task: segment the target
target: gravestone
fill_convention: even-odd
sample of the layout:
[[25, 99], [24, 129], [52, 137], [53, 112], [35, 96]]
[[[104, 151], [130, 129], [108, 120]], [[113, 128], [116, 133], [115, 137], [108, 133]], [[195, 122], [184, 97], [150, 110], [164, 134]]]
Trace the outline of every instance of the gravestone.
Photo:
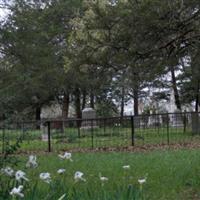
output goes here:
[[92, 108], [89, 107], [82, 110], [82, 118], [81, 129], [87, 129], [96, 128], [97, 126], [96, 119], [95, 121], [96, 117], [96, 111]]
[[180, 127], [178, 128], [184, 127], [184, 114], [180, 112], [182, 111], [179, 110], [175, 110], [175, 113], [171, 114], [170, 115], [170, 125], [173, 127]]
[[41, 136], [42, 141], [43, 141], [47, 142], [48, 140], [48, 126], [45, 124], [41, 124], [42, 135]]
[[148, 119], [148, 126], [151, 127], [157, 127], [161, 125], [162, 124], [162, 120], [161, 115], [155, 114], [151, 114]]
[[154, 105], [150, 111], [150, 114], [148, 118], [148, 127], [157, 127], [161, 125], [162, 123], [162, 119], [161, 115], [157, 114], [156, 113], [156, 112]]

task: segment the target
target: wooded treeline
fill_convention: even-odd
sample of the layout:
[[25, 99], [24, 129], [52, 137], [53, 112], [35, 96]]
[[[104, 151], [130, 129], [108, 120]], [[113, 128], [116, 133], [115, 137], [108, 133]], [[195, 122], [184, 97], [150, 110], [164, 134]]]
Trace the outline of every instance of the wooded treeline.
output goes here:
[[[183, 105], [193, 102], [195, 106], [194, 110], [198, 111], [200, 104], [200, 17], [200, 0], [86, 0], [19, 0], [9, 1], [3, 0], [0, 5], [9, 11], [7, 18], [1, 20], [0, 31], [0, 113], [7, 115], [19, 115], [37, 119], [40, 119], [41, 108], [45, 105], [49, 105], [52, 101], [60, 103], [63, 108], [63, 117], [68, 118], [69, 105], [74, 106], [77, 118], [81, 118], [81, 111], [87, 105], [96, 109], [99, 116], [109, 116], [119, 114], [123, 117], [124, 111], [124, 106], [130, 99], [134, 99], [134, 114], [138, 115], [138, 102], [149, 95], [144, 88], [150, 88], [161, 89], [153, 94], [157, 101], [169, 98], [169, 89], [173, 88], [174, 96], [177, 109], [181, 110]], [[164, 76], [169, 77], [163, 81]]]

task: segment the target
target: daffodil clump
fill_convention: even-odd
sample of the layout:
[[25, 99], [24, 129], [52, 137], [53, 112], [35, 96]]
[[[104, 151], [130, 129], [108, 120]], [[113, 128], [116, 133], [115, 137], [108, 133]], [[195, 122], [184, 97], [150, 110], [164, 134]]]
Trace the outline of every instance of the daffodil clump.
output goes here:
[[[100, 171], [96, 176], [84, 172], [80, 170], [74, 171], [72, 175], [67, 174], [67, 167], [65, 168], [63, 167], [55, 170], [54, 173], [50, 172], [47, 170], [40, 169], [39, 164], [35, 155], [30, 155], [27, 162], [24, 166], [24, 170], [11, 168], [10, 166], [1, 169], [1, 178], [0, 180], [4, 180], [6, 188], [4, 190], [2, 194], [3, 199], [38, 199], [33, 197], [43, 188], [49, 188], [46, 195], [45, 199], [56, 199], [60, 200], [69, 199], [82, 199], [77, 196], [81, 195], [79, 189], [81, 189], [81, 191], [85, 191], [85, 193], [82, 197], [85, 195], [89, 197], [82, 198], [88, 200], [93, 198], [90, 191], [89, 185], [98, 184], [101, 189], [102, 187], [102, 194], [105, 198], [110, 193], [106, 193], [104, 189], [106, 183], [108, 186], [112, 177], [104, 176], [103, 177]], [[65, 154], [59, 154], [57, 160], [59, 162], [64, 163], [61, 165], [68, 165], [72, 162], [71, 166], [75, 162], [79, 161], [72, 161], [72, 154], [68, 152], [63, 153]], [[144, 183], [146, 182], [146, 177], [142, 179], [138, 179], [138, 191], [142, 191]], [[120, 167], [122, 171], [124, 171], [128, 178], [128, 174], [131, 169], [130, 165], [125, 165]], [[65, 188], [66, 183], [69, 179], [73, 180], [72, 185], [70, 189], [66, 186], [66, 190], [63, 189], [62, 194], [59, 188]], [[127, 190], [136, 190], [130, 185], [131, 184], [127, 185]], [[55, 194], [57, 189], [59, 190], [59, 194]], [[69, 161], [66, 164], [64, 160]], [[54, 192], [54, 196], [50, 195]], [[132, 198], [127, 197], [127, 200]], [[30, 176], [26, 175], [29, 174]]]

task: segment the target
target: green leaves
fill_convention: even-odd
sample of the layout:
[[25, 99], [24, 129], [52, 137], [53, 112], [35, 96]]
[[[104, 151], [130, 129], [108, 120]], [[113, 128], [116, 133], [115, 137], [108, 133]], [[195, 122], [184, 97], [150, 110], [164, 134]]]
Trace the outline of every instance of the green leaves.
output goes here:
[[[121, 70], [127, 72], [124, 76], [128, 83], [127, 87], [131, 91], [136, 85], [140, 91], [147, 85], [166, 72], [166, 66], [170, 65], [176, 57], [177, 64], [181, 58], [188, 56], [193, 59], [197, 67], [199, 62], [196, 55], [199, 48], [200, 31], [199, 20], [200, 16], [199, 3], [197, 0], [186, 1], [178, 0], [173, 1], [169, 0], [164, 1], [158, 0], [141, 0], [135, 1], [125, 0], [113, 1], [107, 0], [99, 1], [89, 1], [75, 0], [69, 1], [61, 0], [41, 2], [20, 0], [9, 6], [13, 12], [9, 16], [7, 21], [1, 25], [1, 48], [3, 53], [2, 64], [6, 69], [1, 68], [1, 72], [6, 75], [6, 80], [0, 82], [1, 87], [0, 92], [4, 104], [9, 98], [9, 105], [6, 109], [22, 111], [24, 108], [37, 106], [31, 99], [36, 96], [39, 100], [38, 104], [41, 106], [61, 96], [67, 91], [72, 94], [77, 87], [88, 94], [92, 90], [99, 88], [103, 88], [94, 92], [97, 97], [101, 93], [103, 89], [107, 90], [109, 83], [114, 77], [118, 76]], [[101, 78], [103, 81], [96, 81]], [[2, 103], [1, 108], [5, 108]]]
[[[64, 68], [64, 57], [67, 47], [67, 41], [68, 34], [71, 29], [68, 21], [75, 15], [75, 11], [80, 8], [81, 1], [65, 1], [61, 0], [52, 2], [48, 1], [44, 3], [36, 1], [28, 1], [22, 0], [20, 1], [16, 1], [11, 6], [12, 14], [10, 14], [6, 23], [2, 25], [2, 36], [1, 45], [4, 50], [3, 59], [7, 60], [7, 66], [13, 66], [7, 71], [7, 75], [4, 82], [1, 86], [0, 93], [3, 98], [7, 95], [10, 99], [10, 92], [13, 96], [13, 99], [7, 103], [6, 107], [7, 111], [9, 106], [14, 110], [23, 111], [25, 108], [30, 107], [42, 106], [43, 104], [47, 104], [52, 100], [66, 87], [66, 74]], [[36, 104], [32, 99], [36, 97], [38, 100]], [[8, 88], [11, 82], [15, 83]], [[5, 87], [7, 88], [6, 93], [5, 92]]]

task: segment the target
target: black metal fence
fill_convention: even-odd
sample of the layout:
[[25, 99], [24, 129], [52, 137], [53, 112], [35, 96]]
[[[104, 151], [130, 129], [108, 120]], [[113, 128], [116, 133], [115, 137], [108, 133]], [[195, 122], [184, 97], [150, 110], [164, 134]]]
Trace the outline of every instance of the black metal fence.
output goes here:
[[24, 122], [13, 122], [3, 121], [0, 125], [0, 147], [4, 153], [10, 146], [15, 146], [16, 141], [20, 140], [20, 152], [35, 151], [49, 151], [47, 152], [73, 149], [94, 148], [126, 147], [131, 146], [155, 145], [188, 143], [195, 142], [200, 142], [200, 113], [189, 113], [185, 112], [183, 113], [171, 113], [147, 115], [131, 116], [106, 118], [86, 119], [53, 120], [34, 121]]

